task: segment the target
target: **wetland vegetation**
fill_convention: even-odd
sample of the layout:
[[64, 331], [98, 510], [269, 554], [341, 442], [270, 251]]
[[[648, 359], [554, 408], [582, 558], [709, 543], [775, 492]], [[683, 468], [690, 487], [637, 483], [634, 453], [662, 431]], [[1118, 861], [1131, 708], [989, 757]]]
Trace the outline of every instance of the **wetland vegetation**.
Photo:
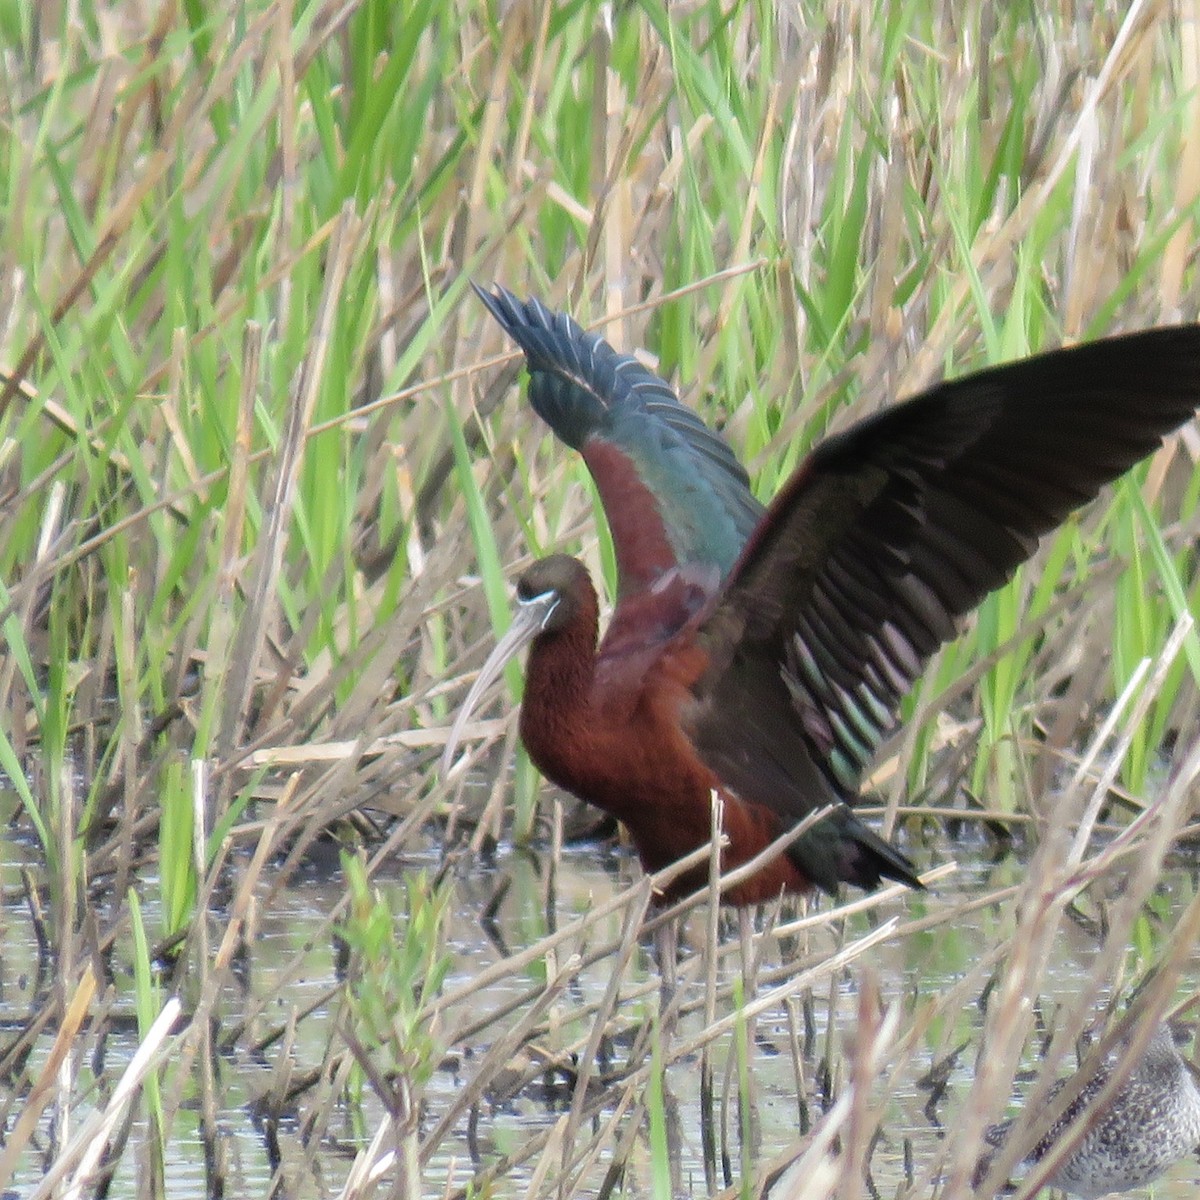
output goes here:
[[[824, 433], [949, 374], [1107, 332], [1196, 318], [1200, 156], [1200, 15], [1191, 4], [1120, 6], [555, 0], [255, 0], [239, 5], [4, 4], [0, 403], [0, 760], [4, 790], [0, 1189], [21, 1195], [524, 1196], [755, 1196], [797, 1154], [788, 1197], [989, 1195], [1054, 1114], [1042, 1101], [1084, 1027], [1134, 1004], [1147, 1022], [1190, 996], [1200, 922], [1192, 838], [1200, 649], [1194, 629], [1197, 431], [1187, 429], [1057, 533], [926, 671], [872, 777], [882, 821], [929, 875], [926, 895], [894, 888], [732, 919], [695, 897], [671, 1008], [647, 953], [652, 891], [591, 815], [543, 786], [516, 746], [517, 672], [468, 734], [469, 767], [442, 779], [435, 764], [456, 706], [507, 616], [507, 579], [547, 550], [577, 552], [612, 588], [613, 552], [583, 465], [540, 427], [516, 385], [516, 355], [470, 293], [470, 278], [538, 296], [650, 361], [730, 441], [766, 499]], [[1027, 1115], [976, 1194], [970, 1181], [985, 1130], [1022, 1094]]]

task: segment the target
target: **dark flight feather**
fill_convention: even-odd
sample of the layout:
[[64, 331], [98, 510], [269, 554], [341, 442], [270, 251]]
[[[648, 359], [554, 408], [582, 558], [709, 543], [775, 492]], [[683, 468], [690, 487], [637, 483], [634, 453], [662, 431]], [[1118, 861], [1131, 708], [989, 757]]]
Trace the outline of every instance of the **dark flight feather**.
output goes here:
[[[773, 501], [698, 635], [711, 663], [695, 689], [699, 702], [689, 730], [701, 757], [744, 799], [772, 807], [788, 820], [799, 820], [823, 801], [853, 800], [865, 768], [893, 723], [899, 703], [937, 647], [957, 633], [957, 623], [1036, 549], [1039, 537], [1161, 443], [1162, 436], [1185, 422], [1200, 402], [1200, 329], [1194, 326], [1152, 330], [1054, 352], [947, 382], [821, 443]], [[800, 846], [801, 866], [820, 882], [820, 848]]]
[[[564, 443], [583, 452], [612, 523], [630, 501], [630, 485], [641, 484], [642, 510], [627, 516], [641, 525], [657, 520], [659, 538], [669, 546], [670, 563], [630, 547], [622, 562], [622, 545], [617, 546], [620, 569], [619, 598], [651, 586], [672, 566], [714, 566], [721, 578], [727, 574], [764, 511], [750, 491], [748, 476], [725, 441], [679, 401], [671, 387], [631, 356], [619, 354], [599, 335], [585, 332], [570, 316], [549, 311], [536, 298], [523, 302], [499, 286], [492, 295], [473, 285], [487, 308], [525, 353], [530, 378], [529, 395], [532, 406]], [[618, 453], [603, 454], [598, 444]]]

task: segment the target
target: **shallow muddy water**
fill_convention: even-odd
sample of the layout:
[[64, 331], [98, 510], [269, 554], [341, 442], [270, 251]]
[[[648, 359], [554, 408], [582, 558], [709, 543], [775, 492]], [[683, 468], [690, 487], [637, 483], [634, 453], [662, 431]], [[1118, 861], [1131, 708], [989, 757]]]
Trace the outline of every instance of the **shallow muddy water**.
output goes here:
[[[854, 1025], [862, 972], [869, 968], [885, 1000], [899, 999], [905, 1010], [954, 987], [1012, 924], [1011, 905], [1000, 903], [979, 907], [953, 924], [881, 943], [845, 971], [758, 1015], [753, 1028], [753, 1162], [764, 1162], [794, 1142], [804, 1120], [815, 1121], [844, 1084], [842, 1048]], [[340, 1102], [319, 1145], [304, 1148], [310, 1101], [303, 1092], [269, 1123], [257, 1101], [273, 1087], [284, 1053], [277, 1038], [252, 1055], [241, 1048], [218, 1056], [228, 1195], [268, 1195], [276, 1164], [287, 1179], [275, 1195], [336, 1195], [356, 1151], [369, 1139], [382, 1109], [365, 1088], [362, 1105]], [[325, 922], [346, 891], [340, 869], [321, 875], [310, 871], [276, 892], [257, 918], [257, 935], [240, 976], [247, 1010], [264, 1001], [252, 1020], [264, 1031], [285, 1026], [298, 1013], [285, 1063], [297, 1074], [321, 1063], [332, 1031], [333, 1012], [325, 1001], [337, 986], [335, 945]], [[884, 1197], [902, 1192], [908, 1169], [919, 1171], [935, 1154], [973, 1075], [983, 1014], [976, 987], [951, 1016], [935, 1020], [886, 1100], [885, 1133], [870, 1157], [873, 1184]], [[491, 867], [475, 862], [456, 876], [447, 934], [452, 964], [445, 991], [464, 985], [503, 956], [497, 938], [513, 953], [550, 933], [537, 856], [501, 846]], [[561, 1120], [572, 1104], [569, 1070], [532, 1071], [510, 1096], [493, 1092], [455, 1124], [423, 1171], [424, 1195], [451, 1194]], [[0, 841], [0, 884], [3, 890], [0, 986], [7, 1040], [16, 1035], [36, 989], [38, 953], [28, 916], [21, 867], [37, 871], [36, 849], [21, 841]], [[667, 1067], [665, 1104], [675, 1168], [672, 1190], [681, 1197], [710, 1195], [703, 1164], [699, 1055], [692, 1053]], [[599, 905], [638, 877], [637, 865], [625, 854], [583, 844], [563, 850], [552, 918], [559, 927]], [[956, 846], [963, 867], [923, 896], [904, 894], [848, 925], [859, 935], [893, 914], [909, 922], [962, 899], [985, 894], [1016, 881], [1023, 867], [1013, 855], [994, 865], [980, 863], [982, 846]], [[521, 1014], [512, 1015], [449, 1043], [423, 1094], [423, 1135], [454, 1102], [501, 1031]], [[582, 970], [548, 1010], [538, 1044], [569, 1046], [586, 1036], [590, 1023], [577, 1015], [602, 997], [614, 973], [608, 959]], [[185, 1198], [210, 1194], [196, 1108], [185, 1104], [176, 1119], [165, 1170], [168, 1195]], [[1070, 921], [1057, 941], [1040, 1002], [1049, 1021], [1058, 1002], [1073, 997], [1094, 950], [1095, 935]], [[648, 938], [643, 937], [626, 972], [617, 1013], [629, 1040], [655, 1019], [660, 976]], [[734, 1182], [742, 1175], [735, 1032], [713, 1042], [718, 1114]], [[476, 1018], [518, 999], [545, 975], [543, 962], [480, 992], [470, 1007]], [[1195, 873], [1180, 864], [1163, 876], [1154, 902], [1166, 923], [1193, 898]], [[655, 1195], [648, 1137], [637, 1138], [617, 1195]], [[104, 1041], [104, 1072], [115, 1078], [137, 1044], [134, 1023], [127, 1020]], [[687, 979], [687, 964], [702, 954], [703, 916], [689, 920], [681, 970], [687, 1000], [703, 1001], [703, 986]], [[1154, 1190], [1157, 1196], [1194, 1196], [1200, 1165], [1192, 1160], [1180, 1164]], [[501, 1198], [525, 1196], [537, 1158], [503, 1172], [488, 1194]], [[945, 1073], [945, 1092], [934, 1105], [921, 1077], [948, 1049], [966, 1047]], [[138, 1197], [137, 1155], [124, 1154], [108, 1195]], [[701, 1007], [685, 1013], [670, 1036], [683, 1045], [704, 1026]], [[376, 880], [387, 889], [417, 866], [437, 867], [432, 849], [426, 861], [407, 859]], [[765, 949], [759, 994], [778, 984], [779, 949]], [[629, 1044], [619, 1038], [604, 1048], [603, 1068], [618, 1073]], [[25, 1194], [41, 1177], [41, 1164], [27, 1154], [16, 1194]], [[620, 913], [588, 936], [595, 946], [620, 937]], [[490, 935], [479, 916], [500, 885], [506, 887]], [[596, 1196], [605, 1173], [603, 1155], [576, 1195]], [[736, 920], [723, 919], [723, 941], [737, 942]], [[724, 977], [739, 975], [735, 950], [721, 966]], [[444, 1037], [465, 1026], [460, 1011], [439, 1032]], [[132, 996], [116, 1000], [111, 1011], [131, 1015]], [[236, 997], [225, 997], [224, 1021], [237, 1018]], [[805, 1081], [797, 1081], [792, 1047], [799, 1046]], [[820, 930], [806, 952], [809, 961], [829, 934]], [[134, 1143], [145, 1130], [140, 1115], [129, 1136]], [[821, 1082], [830, 1050], [833, 1074]], [[731, 1010], [724, 999], [716, 1008], [718, 1018]], [[33, 1057], [48, 1049], [47, 1035]]]

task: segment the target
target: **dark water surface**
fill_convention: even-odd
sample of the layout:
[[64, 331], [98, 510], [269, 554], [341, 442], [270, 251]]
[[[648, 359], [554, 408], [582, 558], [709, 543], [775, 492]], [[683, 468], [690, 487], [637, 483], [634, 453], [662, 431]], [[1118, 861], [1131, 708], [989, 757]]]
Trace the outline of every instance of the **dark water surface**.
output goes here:
[[[1012, 925], [1011, 904], [982, 906], [954, 924], [882, 944], [840, 976], [813, 988], [810, 1011], [816, 1039], [809, 1045], [798, 1006], [768, 1010], [756, 1021], [753, 1063], [760, 1162], [794, 1141], [803, 1118], [791, 1051], [794, 1038], [805, 1046], [807, 1114], [815, 1121], [823, 1110], [819, 1077], [831, 1027], [840, 1035], [854, 1027], [860, 969], [869, 963], [885, 999], [933, 996], [954, 985]], [[323, 924], [346, 890], [339, 867], [322, 877], [311, 872], [276, 892], [269, 909], [261, 911], [251, 959], [243, 974], [247, 997], [268, 998], [257, 1024], [267, 1030], [322, 999], [336, 983], [335, 947]], [[904, 1181], [906, 1152], [918, 1170], [939, 1148], [940, 1130], [970, 1086], [983, 1018], [982, 1008], [971, 1002], [930, 1032], [917, 1064], [889, 1099], [887, 1133], [870, 1160], [880, 1194], [893, 1197]], [[457, 877], [448, 934], [453, 964], [447, 989], [466, 982], [503, 956], [478, 916], [502, 879], [509, 885], [496, 914], [496, 932], [512, 952], [549, 933], [538, 860], [527, 853], [501, 847], [491, 868], [476, 863]], [[571, 1104], [571, 1085], [550, 1071], [534, 1085], [481, 1106], [472, 1121], [462, 1119], [424, 1175], [425, 1196], [467, 1186], [475, 1171], [520, 1148], [531, 1135], [556, 1123]], [[268, 1195], [273, 1166], [255, 1100], [270, 1089], [282, 1053], [275, 1042], [256, 1056], [228, 1057], [218, 1067], [226, 1102], [221, 1124], [231, 1153], [228, 1178], [234, 1195]], [[0, 1000], [5, 1043], [16, 1036], [35, 994], [38, 959], [20, 869], [38, 870], [36, 847], [11, 840], [0, 842]], [[628, 856], [586, 845], [565, 849], [558, 874], [554, 917], [560, 926], [605, 900], [638, 876]], [[923, 896], [906, 895], [883, 908], [859, 930], [894, 914], [905, 920], [1018, 880], [1022, 864], [1012, 856], [997, 865], [982, 865], [978, 847], [958, 846], [958, 858], [968, 864]], [[668, 1109], [677, 1116], [678, 1170], [675, 1187], [683, 1195], [707, 1196], [700, 1131], [699, 1073], [694, 1057], [667, 1070]], [[368, 1093], [357, 1122], [349, 1107], [329, 1124], [339, 1146], [322, 1145], [318, 1184], [308, 1169], [296, 1169], [286, 1195], [336, 1195], [355, 1151], [370, 1137], [380, 1110]], [[425, 1091], [424, 1133], [456, 1098], [502, 1026], [451, 1046]], [[166, 1166], [168, 1194], [183, 1199], [207, 1196], [207, 1179], [196, 1111], [185, 1106], [176, 1120]], [[1095, 949], [1095, 934], [1069, 921], [1055, 947], [1041, 1003], [1050, 1015], [1056, 1002], [1073, 997]], [[571, 1031], [572, 1012], [603, 995], [612, 971], [604, 960], [582, 973], [551, 1012], [567, 1041], [586, 1035], [587, 1021]], [[297, 1022], [289, 1057], [296, 1072], [321, 1064], [331, 1032], [331, 1013], [327, 1008]], [[634, 1027], [655, 1017], [659, 974], [645, 938], [628, 975], [627, 991], [643, 980], [648, 989], [619, 1012]], [[1181, 865], [1164, 875], [1155, 902], [1168, 925], [1196, 891], [1193, 873]], [[283, 1163], [303, 1164], [304, 1096], [276, 1126]], [[929, 1091], [917, 1082], [942, 1048], [969, 1044], [947, 1073], [945, 1096], [928, 1112]], [[652, 1195], [650, 1152], [643, 1136], [631, 1156], [621, 1195]], [[481, 1011], [499, 1007], [542, 977], [540, 963], [479, 997]], [[138, 1043], [131, 1021], [107, 1041], [105, 1071], [115, 1079]], [[1180, 1164], [1152, 1193], [1159, 1196], [1194, 1196], [1200, 1168], [1193, 1159]], [[137, 1154], [125, 1153], [108, 1195], [138, 1197]], [[497, 1182], [491, 1194], [501, 1198], [525, 1196], [534, 1164], [523, 1164]], [[737, 1086], [723, 1074], [735, 1059], [729, 1037], [716, 1043], [717, 1089], [736, 1098]], [[27, 1153], [18, 1195], [41, 1179], [41, 1163]], [[685, 1017], [673, 1036], [685, 1040], [704, 1026], [699, 1013]], [[142, 880], [148, 929], [156, 927], [152, 881]], [[417, 864], [409, 859], [377, 882], [386, 889]], [[594, 941], [620, 936], [620, 913]], [[132, 1014], [132, 983], [115, 1010]], [[731, 1098], [725, 1125], [736, 1132], [739, 1116]], [[688, 925], [695, 938], [704, 924], [701, 916]], [[45, 1055], [52, 1036], [46, 1035], [35, 1054]], [[740, 1143], [734, 1131], [730, 1150], [738, 1156]], [[615, 1046], [611, 1058], [619, 1066], [622, 1046]], [[736, 939], [733, 920], [723, 936]], [[6, 1102], [9, 1127], [17, 1115]], [[592, 1172], [599, 1187], [602, 1163]], [[87, 1109], [71, 1115], [77, 1126]]]

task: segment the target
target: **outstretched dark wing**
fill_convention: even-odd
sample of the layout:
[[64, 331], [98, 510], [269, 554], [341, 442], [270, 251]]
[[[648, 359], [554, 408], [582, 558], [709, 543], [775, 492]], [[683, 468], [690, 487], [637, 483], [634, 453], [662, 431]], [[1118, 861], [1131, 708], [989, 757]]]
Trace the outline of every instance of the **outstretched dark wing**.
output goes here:
[[778, 495], [734, 568], [700, 635], [711, 664], [699, 682], [691, 734], [703, 758], [739, 794], [797, 819], [825, 801], [853, 798], [867, 763], [893, 721], [898, 703], [937, 646], [956, 635], [956, 621], [1011, 576], [1045, 532], [1158, 445], [1163, 436], [1191, 418], [1200, 400], [1200, 327], [1187, 325], [1118, 337], [1015, 362], [937, 387], [822, 442]]
[[671, 388], [632, 357], [617, 353], [602, 337], [586, 332], [566, 314], [551, 312], [535, 299], [523, 303], [502, 287], [490, 294], [474, 288], [495, 318], [524, 351], [530, 375], [529, 401], [562, 441], [581, 452], [596, 483], [612, 532], [619, 573], [619, 601], [648, 589], [675, 567], [715, 568], [721, 578], [727, 574], [764, 511], [750, 492], [748, 477], [723, 439], [680, 402]]

